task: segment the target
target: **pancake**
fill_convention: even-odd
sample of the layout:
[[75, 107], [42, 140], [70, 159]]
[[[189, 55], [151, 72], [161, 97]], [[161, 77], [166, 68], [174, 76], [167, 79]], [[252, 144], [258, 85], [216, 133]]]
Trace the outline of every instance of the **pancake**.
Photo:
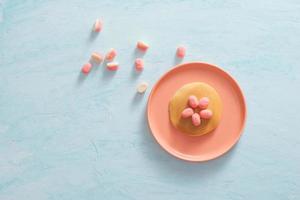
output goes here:
[[[201, 82], [193, 82], [184, 85], [179, 89], [176, 92], [169, 102], [169, 117], [171, 122], [174, 127], [187, 134], [193, 136], [198, 136], [206, 134], [210, 132], [216, 128], [220, 122], [222, 110], [222, 102], [220, 97], [217, 91], [211, 86], [205, 83]], [[209, 104], [207, 108], [213, 112], [213, 116], [209, 119], [201, 119], [201, 124], [198, 126], [194, 126], [192, 122], [191, 118], [182, 118], [181, 114], [184, 109], [189, 107], [188, 102], [188, 98], [192, 95], [196, 96], [199, 99], [203, 97], [209, 97]], [[199, 113], [200, 109], [196, 107], [195, 112]]]

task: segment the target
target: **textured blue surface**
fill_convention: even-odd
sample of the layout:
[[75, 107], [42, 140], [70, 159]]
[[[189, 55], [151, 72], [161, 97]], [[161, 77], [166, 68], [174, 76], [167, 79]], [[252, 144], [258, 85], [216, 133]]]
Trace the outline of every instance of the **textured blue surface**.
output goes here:
[[[296, 0], [277, 1], [271, 0], [235, 0], [151, 1], [71, 0], [67, 1], [17, 0], [2, 0], [0, 4], [0, 194], [0, 200], [18, 200], [22, 199], [39, 200], [158, 199], [195, 199], [224, 200], [255, 199], [300, 199], [300, 105], [300, 2]], [[238, 145], [226, 155], [216, 160], [205, 163], [189, 163], [175, 159], [163, 151], [150, 135], [145, 118], [145, 108], [149, 91], [143, 96], [136, 95], [135, 90], [137, 83], [144, 80], [153, 85], [161, 75], [173, 66], [175, 49], [178, 44], [183, 44], [189, 49], [185, 61], [199, 60], [217, 64], [230, 73], [238, 80], [246, 96], [248, 108], [248, 117], [246, 129]], [[117, 48], [121, 70], [112, 75], [104, 70], [102, 66], [95, 70], [86, 78], [79, 76], [79, 69], [94, 50], [105, 52], [111, 47]], [[145, 56], [146, 68], [139, 76], [133, 70], [133, 62], [136, 55], [134, 49], [137, 39], [148, 41], [152, 46]], [[90, 34], [91, 25], [97, 17], [102, 17], [105, 23], [103, 32], [96, 37]]]

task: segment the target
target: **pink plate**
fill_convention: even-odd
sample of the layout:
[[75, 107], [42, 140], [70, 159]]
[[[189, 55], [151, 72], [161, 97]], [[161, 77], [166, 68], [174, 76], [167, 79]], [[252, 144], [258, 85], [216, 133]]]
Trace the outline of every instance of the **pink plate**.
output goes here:
[[[169, 153], [181, 159], [191, 161], [207, 161], [218, 157], [227, 152], [239, 139], [244, 127], [246, 119], [246, 106], [244, 97], [240, 88], [235, 80], [227, 73], [214, 65], [200, 62], [192, 62], [179, 65], [174, 68], [161, 77], [159, 81], [155, 85], [152, 90], [148, 100], [147, 111], [149, 126], [154, 137], [161, 146]], [[169, 120], [168, 107], [169, 101], [176, 91], [185, 84], [196, 81], [208, 83], [216, 89], [221, 97], [223, 105], [222, 118], [217, 128], [212, 132], [202, 136], [189, 136], [181, 132], [173, 127]]]

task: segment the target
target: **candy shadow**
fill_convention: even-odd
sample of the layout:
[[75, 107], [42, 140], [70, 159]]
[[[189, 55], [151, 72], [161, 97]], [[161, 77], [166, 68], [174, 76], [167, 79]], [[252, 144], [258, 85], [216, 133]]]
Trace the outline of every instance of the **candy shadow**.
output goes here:
[[97, 32], [93, 31], [93, 28], [90, 32], [88, 40], [89, 43], [95, 42], [94, 41], [97, 37], [99, 34], [99, 32]]
[[134, 59], [139, 58], [143, 58], [146, 53], [147, 52], [142, 51], [137, 48], [135, 48], [133, 53], [133, 57]]
[[89, 60], [89, 64], [90, 62], [92, 66], [92, 70], [91, 71], [93, 72], [98, 71], [98, 70], [100, 67], [102, 63], [99, 63], [95, 62], [91, 57]]
[[82, 83], [83, 85], [83, 83], [87, 77], [87, 76], [89, 76], [84, 74], [80, 71], [77, 78], [77, 84], [79, 87]]
[[141, 75], [142, 71], [138, 71], [135, 69], [135, 65], [133, 64], [131, 72], [131, 76], [130, 77], [133, 82], [135, 80]]
[[146, 93], [141, 93], [135, 92], [134, 96], [133, 97], [131, 102], [131, 106], [132, 108], [136, 108], [137, 106], [136, 107], [137, 104], [142, 102], [144, 98], [145, 94]]
[[183, 58], [178, 58], [176, 54], [174, 56], [173, 65], [177, 65], [181, 63], [183, 60]]

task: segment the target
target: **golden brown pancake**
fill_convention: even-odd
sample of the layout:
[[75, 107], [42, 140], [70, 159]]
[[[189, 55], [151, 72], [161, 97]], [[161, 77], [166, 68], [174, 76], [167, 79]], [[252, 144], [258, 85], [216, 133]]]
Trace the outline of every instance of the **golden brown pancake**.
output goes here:
[[[211, 86], [205, 83], [201, 82], [193, 82], [183, 86], [179, 89], [176, 92], [169, 102], [169, 114], [170, 120], [174, 127], [178, 129], [183, 132], [192, 136], [198, 136], [206, 134], [210, 132], [217, 127], [219, 123], [221, 118], [222, 106], [221, 98], [215, 89]], [[209, 97], [209, 103], [208, 108], [213, 112], [213, 116], [207, 120], [201, 119], [201, 123], [200, 126], [194, 126], [192, 123], [191, 117], [185, 119], [181, 117], [181, 113], [185, 108], [189, 107], [188, 102], [188, 98], [192, 95], [196, 96], [199, 99], [203, 97]], [[197, 107], [194, 111], [199, 113], [199, 109]]]

